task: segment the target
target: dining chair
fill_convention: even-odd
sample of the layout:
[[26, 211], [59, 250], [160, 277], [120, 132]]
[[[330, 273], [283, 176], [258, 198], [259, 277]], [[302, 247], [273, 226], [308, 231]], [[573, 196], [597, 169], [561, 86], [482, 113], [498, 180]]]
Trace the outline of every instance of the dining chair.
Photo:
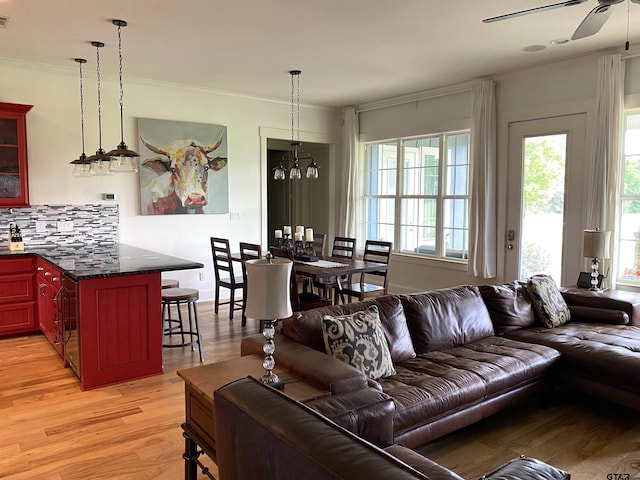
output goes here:
[[[245, 312], [247, 301], [247, 294], [248, 290], [247, 285], [247, 278], [245, 262], [248, 260], [258, 259], [262, 258], [262, 253], [261, 246], [262, 245], [244, 242], [239, 242], [240, 253], [240, 257], [242, 261], [242, 276], [245, 287], [243, 290], [242, 319], [242, 327], [246, 326], [246, 316]], [[260, 329], [261, 333], [263, 325], [261, 320]]]
[[314, 233], [313, 238], [312, 244], [313, 242], [313, 246], [316, 256], [326, 256], [327, 234], [321, 233]]
[[293, 312], [308, 310], [319, 307], [331, 305], [332, 303], [331, 299], [311, 292], [300, 291], [296, 275], [296, 265], [294, 259], [293, 251], [276, 247], [270, 247], [270, 251], [273, 256], [287, 258], [293, 262], [293, 266], [290, 281], [290, 295]]
[[[233, 260], [228, 239], [216, 237], [210, 237], [215, 279], [215, 289], [214, 312], [218, 315], [219, 305], [229, 305], [229, 319], [233, 320], [234, 310], [243, 310], [243, 301], [235, 301], [235, 294], [236, 290], [244, 289], [245, 284], [243, 278], [242, 273], [238, 274], [234, 272]], [[220, 289], [224, 287], [230, 291], [230, 301], [220, 302]]]
[[[388, 294], [388, 276], [389, 268], [361, 273], [358, 283], [353, 281], [346, 285], [343, 285], [340, 294], [342, 297], [347, 296], [350, 303], [354, 297], [361, 301], [367, 298], [380, 296]], [[367, 262], [375, 262], [389, 266], [392, 249], [392, 242], [373, 240], [366, 240], [363, 260]], [[369, 282], [370, 277], [378, 277], [382, 279], [374, 283]]]
[[[333, 242], [331, 254], [331, 257], [343, 258], [351, 260], [355, 257], [356, 238], [336, 236]], [[318, 289], [322, 296], [329, 299], [332, 295], [328, 292], [334, 292], [335, 295], [335, 291], [338, 284], [336, 278], [323, 279], [319, 279], [313, 282], [313, 286]], [[351, 283], [351, 275], [340, 276], [340, 283]], [[338, 304], [338, 297], [339, 296], [334, 296], [334, 304]], [[341, 297], [342, 303], [345, 303], [344, 297]]]

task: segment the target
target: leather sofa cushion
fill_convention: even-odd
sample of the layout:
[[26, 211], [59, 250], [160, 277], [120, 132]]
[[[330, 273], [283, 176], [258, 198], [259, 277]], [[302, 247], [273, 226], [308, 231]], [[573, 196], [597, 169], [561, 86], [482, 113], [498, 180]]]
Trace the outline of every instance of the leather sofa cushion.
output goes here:
[[377, 305], [383, 330], [389, 346], [391, 357], [394, 363], [401, 362], [412, 358], [416, 355], [412, 342], [403, 308], [398, 296], [390, 295], [363, 302], [341, 305], [336, 305], [305, 311], [283, 320], [283, 334], [301, 343], [320, 351], [325, 352], [325, 348], [322, 329], [322, 318], [326, 315], [335, 317], [365, 310], [371, 305]]
[[485, 304], [489, 312], [496, 333], [501, 334], [506, 331], [533, 326], [535, 322], [535, 316], [531, 302], [528, 294], [526, 284], [517, 281], [501, 285], [484, 285], [478, 287]]
[[440, 350], [470, 343], [495, 334], [493, 326], [487, 309], [476, 286], [461, 286], [421, 293], [401, 295], [401, 301], [403, 305], [414, 349], [417, 354]]
[[575, 322], [551, 329], [536, 327], [508, 332], [504, 334], [512, 339], [549, 346], [561, 352], [563, 365], [562, 369], [564, 373], [594, 380], [603, 385], [611, 385], [640, 395], [640, 326], [621, 326], [605, 324], [581, 323]]
[[458, 347], [420, 354], [416, 358], [395, 366], [398, 374], [378, 381], [384, 392], [394, 398], [396, 409], [393, 425], [397, 435], [434, 420], [532, 382], [551, 373], [560, 360], [560, 353], [554, 349], [532, 343], [526, 343], [495, 336], [489, 336], [481, 340]]

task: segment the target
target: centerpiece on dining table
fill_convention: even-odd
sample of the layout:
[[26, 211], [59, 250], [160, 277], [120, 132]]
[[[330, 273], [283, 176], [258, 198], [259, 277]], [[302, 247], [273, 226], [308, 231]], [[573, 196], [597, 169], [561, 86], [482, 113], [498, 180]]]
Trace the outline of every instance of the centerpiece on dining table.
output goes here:
[[314, 237], [313, 228], [306, 228], [302, 225], [297, 226], [292, 240], [291, 238], [291, 226], [285, 225], [282, 230], [275, 230], [276, 247], [294, 251], [293, 252], [295, 260], [311, 262], [317, 262], [319, 259], [315, 252], [314, 243]]

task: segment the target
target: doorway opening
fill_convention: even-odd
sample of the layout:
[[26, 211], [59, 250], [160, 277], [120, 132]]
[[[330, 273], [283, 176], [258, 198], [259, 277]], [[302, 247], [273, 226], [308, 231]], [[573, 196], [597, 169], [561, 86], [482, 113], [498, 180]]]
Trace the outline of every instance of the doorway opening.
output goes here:
[[289, 166], [286, 161], [290, 148], [290, 140], [284, 140], [267, 138], [267, 237], [269, 246], [275, 244], [274, 233], [276, 229], [282, 229], [284, 225], [290, 225], [295, 230], [295, 225], [303, 225], [314, 229], [315, 233], [326, 233], [330, 235], [330, 227], [333, 216], [330, 210], [330, 180], [330, 144], [304, 142], [301, 151], [310, 153], [320, 168], [318, 179], [307, 179], [304, 173], [307, 163], [300, 163], [304, 174], [300, 180], [289, 179], [288, 174], [285, 180], [274, 180], [274, 169], [282, 162], [288, 173]]

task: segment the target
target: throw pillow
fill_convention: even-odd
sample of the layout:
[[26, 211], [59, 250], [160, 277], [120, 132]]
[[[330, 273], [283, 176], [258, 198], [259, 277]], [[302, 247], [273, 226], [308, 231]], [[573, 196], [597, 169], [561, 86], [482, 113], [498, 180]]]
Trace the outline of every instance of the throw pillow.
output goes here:
[[505, 332], [533, 326], [535, 322], [535, 315], [525, 282], [516, 281], [499, 285], [483, 285], [478, 287], [489, 312], [496, 333], [501, 334]]
[[327, 315], [323, 317], [322, 326], [326, 352], [333, 357], [357, 368], [369, 378], [375, 380], [396, 374], [392, 361], [387, 342], [382, 329], [377, 306], [372, 304], [368, 309], [351, 314], [335, 317]]
[[527, 288], [531, 298], [532, 303], [539, 319], [547, 328], [553, 328], [569, 322], [570, 318], [570, 311], [562, 295], [558, 289], [553, 278], [547, 275], [536, 275], [528, 279]]

